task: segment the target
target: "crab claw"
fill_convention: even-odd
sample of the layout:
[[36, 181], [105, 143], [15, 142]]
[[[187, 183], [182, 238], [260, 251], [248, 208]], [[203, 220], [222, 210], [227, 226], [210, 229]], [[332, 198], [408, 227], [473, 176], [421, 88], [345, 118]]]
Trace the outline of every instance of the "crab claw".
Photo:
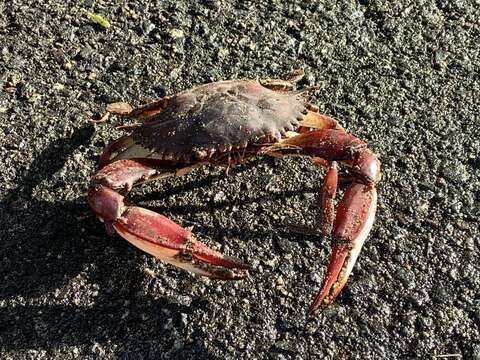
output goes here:
[[123, 196], [111, 189], [100, 185], [91, 188], [89, 192], [89, 202], [94, 212], [108, 224], [112, 226], [118, 234], [138, 248], [166, 262], [200, 275], [218, 279], [230, 280], [243, 278], [247, 275], [246, 271], [250, 267], [238, 259], [224, 255], [214, 250], [195, 238], [190, 229], [182, 227], [166, 217], [148, 209], [132, 206], [125, 206], [123, 202]]
[[353, 183], [347, 190], [343, 198], [338, 207], [335, 222], [333, 234], [333, 239], [334, 243], [331, 257], [321, 289], [316, 296], [308, 311], [308, 316], [313, 316], [317, 311], [333, 302], [345, 285], [351, 272], [365, 240], [371, 230], [374, 220], [376, 211], [377, 195], [375, 188], [371, 186], [357, 183]]
[[140, 249], [168, 263], [201, 275], [221, 279], [240, 279], [246, 275], [245, 271], [249, 266], [234, 258], [226, 256], [212, 249], [196, 239], [190, 230], [182, 227], [166, 217], [149, 210], [138, 207], [129, 207], [121, 219], [113, 224], [116, 231], [124, 238]]

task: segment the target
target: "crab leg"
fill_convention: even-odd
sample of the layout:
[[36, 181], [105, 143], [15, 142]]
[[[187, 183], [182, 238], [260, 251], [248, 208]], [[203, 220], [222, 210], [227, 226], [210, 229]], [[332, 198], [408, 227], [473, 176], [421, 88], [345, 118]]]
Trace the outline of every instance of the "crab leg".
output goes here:
[[124, 198], [118, 191], [129, 191], [134, 184], [138, 182], [161, 176], [157, 168], [160, 164], [146, 160], [120, 160], [106, 166], [93, 177], [88, 196], [89, 205], [97, 216], [124, 238], [140, 249], [166, 262], [201, 275], [221, 279], [239, 279], [245, 276], [249, 266], [237, 259], [222, 254], [210, 248], [196, 238], [190, 229], [182, 227], [166, 217], [150, 210], [139, 207], [126, 205]]
[[334, 160], [329, 168], [325, 177], [323, 186], [322, 190], [320, 194], [319, 204], [320, 214], [320, 223], [322, 234], [325, 236], [329, 236], [332, 232], [334, 220], [335, 219], [334, 204], [338, 181], [338, 169], [337, 164]]
[[101, 169], [111, 162], [112, 155], [119, 152], [124, 149], [132, 145], [134, 140], [129, 136], [125, 135], [110, 143], [104, 150], [102, 154], [99, 159], [98, 168]]
[[376, 211], [377, 196], [375, 185], [380, 179], [380, 163], [375, 155], [367, 147], [366, 143], [340, 129], [324, 129], [309, 132], [284, 140], [282, 144], [297, 146], [306, 154], [320, 157], [333, 162], [327, 173], [321, 197], [322, 231], [325, 235], [329, 233], [333, 217], [333, 201], [338, 180], [335, 161], [340, 161], [350, 168], [353, 176], [353, 181], [346, 191], [338, 206], [333, 227], [332, 237], [333, 239], [332, 254], [322, 286], [315, 298], [309, 310], [309, 315], [312, 315], [322, 307], [332, 303], [345, 285], [363, 245], [372, 227]]
[[171, 98], [167, 96], [160, 99], [159, 100], [142, 105], [134, 109], [130, 104], [123, 102], [112, 103], [107, 105], [107, 112], [118, 115], [133, 118], [147, 118], [158, 114], [165, 109], [170, 99]]
[[333, 242], [331, 258], [327, 270], [322, 286], [311, 305], [308, 314], [312, 315], [322, 307], [332, 303], [339, 294], [345, 285], [363, 245], [373, 225], [376, 210], [377, 196], [375, 188], [359, 183], [353, 183], [347, 190], [338, 207], [335, 222], [333, 234]]
[[318, 129], [332, 129], [343, 130], [343, 129], [336, 120], [332, 118], [322, 114], [318, 113], [318, 111], [308, 111], [303, 120], [299, 124], [301, 133], [305, 133], [301, 130]]

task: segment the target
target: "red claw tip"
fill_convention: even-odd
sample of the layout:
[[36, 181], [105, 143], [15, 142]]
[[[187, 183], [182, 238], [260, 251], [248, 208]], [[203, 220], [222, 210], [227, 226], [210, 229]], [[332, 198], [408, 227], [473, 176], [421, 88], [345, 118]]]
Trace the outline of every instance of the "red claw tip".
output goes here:
[[333, 249], [329, 266], [320, 291], [317, 294], [308, 311], [308, 316], [312, 317], [322, 308], [332, 303], [341, 291], [345, 285], [347, 280], [342, 272], [346, 258], [348, 257], [350, 250], [348, 247], [338, 246]]

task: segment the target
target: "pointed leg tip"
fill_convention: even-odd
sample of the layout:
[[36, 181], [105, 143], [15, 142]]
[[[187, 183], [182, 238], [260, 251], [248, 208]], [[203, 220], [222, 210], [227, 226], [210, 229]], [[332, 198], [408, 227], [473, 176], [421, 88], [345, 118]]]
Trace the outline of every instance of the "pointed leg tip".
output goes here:
[[226, 255], [212, 249], [203, 243], [195, 239], [193, 248], [192, 252], [192, 256], [198, 260], [207, 264], [221, 268], [229, 269], [248, 270], [250, 269], [250, 265], [246, 264], [241, 260], [235, 257]]
[[311, 305], [310, 306], [307, 313], [307, 318], [309, 319], [313, 319], [323, 310], [332, 303], [333, 303], [333, 299], [329, 300], [327, 300], [325, 295], [324, 295], [320, 292], [315, 298]]
[[315, 319], [316, 315], [317, 315], [318, 309], [310, 307], [308, 310], [306, 315], [307, 319], [307, 320], [311, 320]]
[[307, 320], [309, 321], [313, 321], [317, 316], [319, 312], [319, 309], [309, 309], [306, 315]]
[[232, 269], [245, 270], [251, 270], [251, 265], [244, 262], [240, 259], [235, 257], [229, 256], [224, 256], [224, 258], [225, 262], [230, 266], [226, 266]]

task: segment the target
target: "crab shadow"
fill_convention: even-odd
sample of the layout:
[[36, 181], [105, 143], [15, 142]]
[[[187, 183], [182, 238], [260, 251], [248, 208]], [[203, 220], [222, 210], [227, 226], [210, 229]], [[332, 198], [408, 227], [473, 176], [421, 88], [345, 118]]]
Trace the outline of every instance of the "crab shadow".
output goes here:
[[[63, 191], [64, 184], [54, 176], [79, 146], [86, 145], [92, 141], [93, 127], [85, 127], [76, 130], [71, 136], [55, 140], [39, 153], [26, 171], [16, 179], [17, 187], [9, 192], [0, 203], [0, 214], [3, 237], [0, 249], [0, 258], [4, 259], [0, 271], [0, 351], [6, 351], [67, 345], [89, 345], [106, 342], [124, 343], [128, 337], [129, 344], [154, 357], [157, 351], [170, 352], [172, 358], [213, 358], [206, 350], [202, 324], [193, 324], [194, 331], [180, 348], [175, 344], [185, 331], [180, 315], [192, 313], [196, 309], [203, 308], [196, 302], [204, 300], [194, 299], [188, 307], [165, 297], [153, 298], [144, 291], [146, 275], [144, 269], [145, 256], [125, 242], [107, 236], [102, 224], [91, 215], [84, 197], [80, 197], [72, 201], [43, 201], [35, 198], [36, 188], [45, 188], [44, 182], [53, 179], [55, 184], [46, 191], [53, 194]], [[180, 192], [215, 184], [219, 176], [203, 176], [166, 191]], [[188, 275], [175, 272], [175, 277], [180, 277], [178, 293], [189, 293]], [[78, 286], [90, 286], [95, 285], [89, 300], [84, 288], [80, 297], [76, 290]], [[182, 206], [161, 209], [167, 212], [183, 212]], [[268, 234], [249, 232], [248, 237], [262, 237]], [[236, 234], [234, 229], [223, 229], [230, 235]], [[214, 234], [218, 230], [205, 228], [205, 232]], [[257, 164], [253, 163], [245, 166], [241, 171]], [[217, 206], [228, 206], [227, 202]], [[278, 194], [283, 197], [290, 194]], [[137, 337], [132, 340], [132, 333]]]
[[[189, 223], [188, 220], [184, 220], [184, 224], [189, 225], [195, 225], [196, 232], [200, 231], [197, 227], [199, 224], [202, 234], [214, 239], [218, 239], [224, 236], [240, 238], [244, 240], [269, 238], [273, 236], [275, 246], [276, 242], [275, 239], [288, 238], [290, 242], [305, 243], [306, 240], [320, 242], [324, 240], [324, 236], [318, 231], [315, 228], [298, 224], [294, 222], [278, 222], [274, 224], [271, 229], [266, 230], [242, 228], [232, 228], [211, 226], [209, 227], [203, 224]], [[312, 192], [311, 188], [305, 187], [298, 190], [271, 194], [264, 194], [233, 201], [226, 201], [218, 202], [214, 204], [185, 205], [151, 206], [147, 205], [150, 200], [166, 195], [162, 192], [154, 192], [153, 197], [147, 196], [136, 196], [134, 202], [138, 204], [142, 202], [142, 206], [158, 213], [167, 213], [181, 216], [193, 213], [210, 212], [213, 210], [220, 210], [233, 205], [238, 206], [246, 205], [253, 202], [262, 203], [266, 201], [270, 201], [289, 198], [297, 195], [302, 192]]]
[[[60, 347], [64, 345], [86, 345], [105, 342], [124, 343], [126, 338], [137, 349], [155, 358], [154, 352], [170, 352], [172, 358], [212, 358], [205, 349], [201, 327], [195, 328], [193, 341], [186, 342], [179, 348], [173, 345], [184, 333], [180, 317], [181, 313], [190, 314], [196, 306], [195, 299], [190, 306], [182, 305], [165, 298], [153, 298], [142, 291], [141, 287], [145, 285], [144, 258], [142, 254], [129, 246], [126, 242], [106, 236], [103, 226], [90, 213], [83, 196], [71, 201], [46, 201], [35, 199], [36, 188], [45, 188], [44, 182], [53, 179], [54, 186], [46, 190], [53, 195], [63, 190], [64, 184], [54, 176], [79, 146], [90, 144], [94, 131], [93, 127], [85, 127], [76, 130], [71, 136], [55, 140], [37, 155], [27, 170], [16, 178], [17, 187], [5, 194], [0, 204], [1, 237], [0, 256], [2, 260], [0, 290], [0, 353], [22, 349]], [[80, 298], [76, 292], [76, 287], [95, 284], [91, 299], [85, 299], [85, 290]], [[122, 355], [128, 355], [129, 350], [122, 347]]]
[[[82, 128], [77, 130], [69, 137], [59, 139], [52, 142], [35, 158], [26, 172], [16, 178], [17, 187], [5, 195], [4, 200], [0, 203], [1, 211], [7, 216], [2, 216], [2, 229], [10, 229], [2, 244], [2, 253], [7, 260], [2, 268], [4, 282], [0, 286], [2, 299], [18, 295], [27, 296], [37, 296], [62, 283], [64, 276], [72, 277], [80, 271], [82, 266], [79, 257], [84, 250], [84, 242], [81, 233], [81, 227], [84, 221], [77, 222], [79, 217], [84, 215], [87, 209], [81, 199], [70, 202], [51, 202], [37, 200], [34, 194], [35, 188], [45, 181], [51, 179], [63, 166], [68, 157], [81, 145], [89, 141], [93, 134], [93, 128]], [[62, 184], [58, 183], [56, 188], [61, 188]], [[54, 194], [56, 189], [50, 189]]]
[[[287, 238], [293, 242], [304, 243], [306, 239], [317, 241], [322, 241], [325, 237], [313, 228], [290, 222], [275, 221], [271, 229], [251, 229], [245, 228], [209, 227], [203, 224], [192, 223], [187, 220], [192, 213], [210, 213], [216, 210], [220, 210], [233, 206], [240, 207], [253, 203], [262, 204], [274, 202], [278, 200], [284, 201], [305, 193], [317, 193], [319, 189], [311, 184], [301, 184], [297, 189], [271, 192], [265, 191], [255, 192], [233, 200], [219, 201], [206, 201], [194, 204], [190, 203], [184, 204], [152, 205], [151, 202], [197, 189], [215, 186], [226, 175], [220, 174], [210, 174], [193, 181], [189, 181], [176, 185], [168, 185], [159, 190], [154, 190], [144, 194], [131, 194], [132, 202], [159, 213], [177, 215], [183, 218], [184, 225], [195, 225], [198, 232], [197, 224], [201, 229], [202, 233], [214, 239], [218, 239], [225, 235], [229, 237], [233, 236], [246, 240], [254, 238], [270, 238], [273, 234], [275, 238]], [[235, 167], [229, 176], [233, 177], [239, 176], [260, 164], [266, 164], [270, 167], [276, 167], [275, 158], [266, 156], [254, 159]]]

